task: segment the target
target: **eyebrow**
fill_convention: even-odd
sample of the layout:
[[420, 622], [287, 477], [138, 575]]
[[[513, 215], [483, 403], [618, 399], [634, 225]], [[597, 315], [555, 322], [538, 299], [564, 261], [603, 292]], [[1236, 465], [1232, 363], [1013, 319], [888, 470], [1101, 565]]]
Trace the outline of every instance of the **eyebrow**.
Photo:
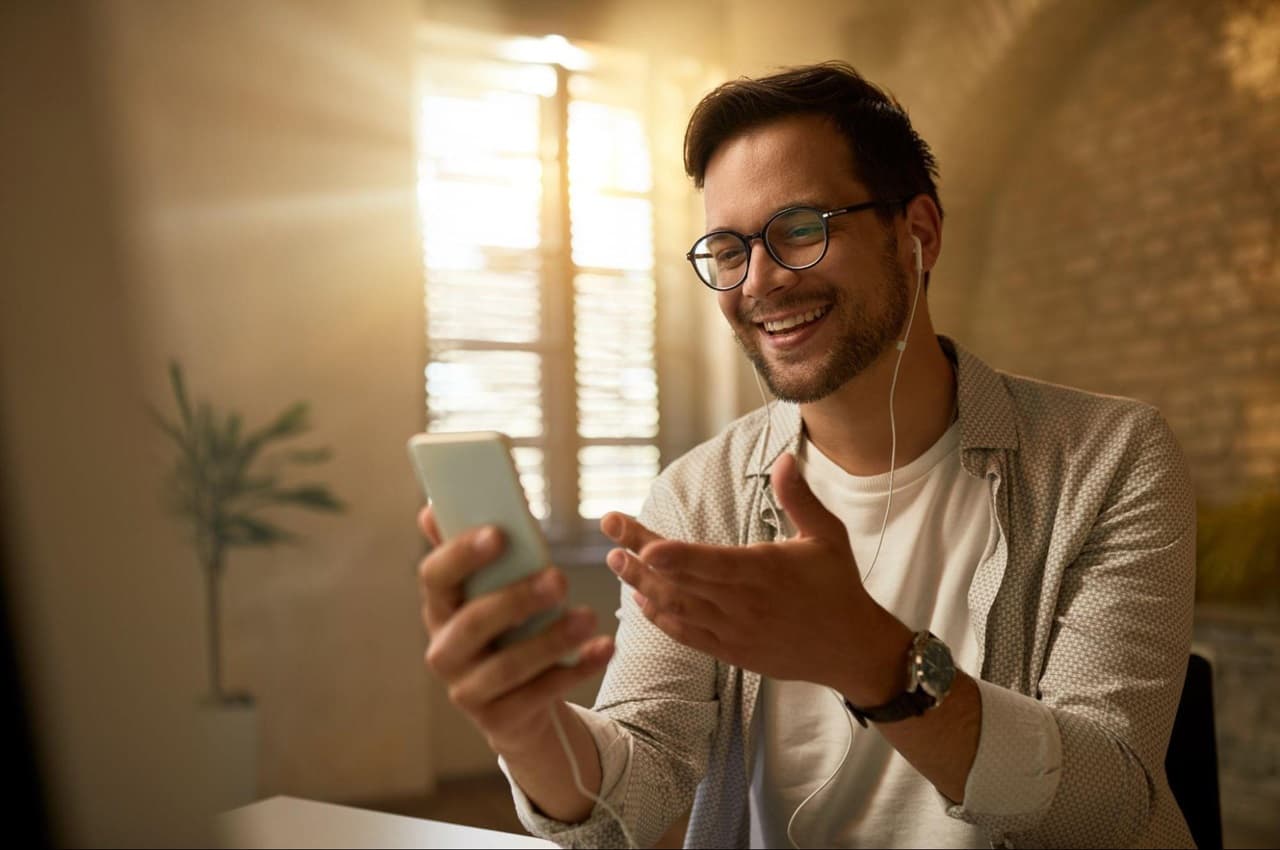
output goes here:
[[[833, 208], [828, 206], [826, 201], [810, 196], [797, 199], [776, 208], [769, 213], [760, 224], [762, 228], [764, 223], [783, 210], [799, 207], [809, 207], [824, 211]], [[727, 231], [737, 233], [744, 233], [725, 226], [715, 226], [707, 229], [705, 235], [717, 232]]]

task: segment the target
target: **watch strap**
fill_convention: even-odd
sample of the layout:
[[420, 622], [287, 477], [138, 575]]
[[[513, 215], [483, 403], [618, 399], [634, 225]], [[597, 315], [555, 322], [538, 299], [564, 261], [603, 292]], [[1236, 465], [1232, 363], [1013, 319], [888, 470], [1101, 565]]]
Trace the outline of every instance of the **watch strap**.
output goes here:
[[867, 728], [867, 721], [879, 723], [892, 722], [923, 715], [926, 711], [937, 705], [939, 700], [920, 686], [920, 677], [916, 664], [922, 648], [929, 641], [938, 640], [931, 632], [922, 630], [916, 633], [908, 654], [909, 688], [890, 701], [881, 705], [865, 709], [855, 706], [845, 697], [845, 703], [849, 711], [863, 728]]
[[869, 721], [878, 723], [891, 722], [922, 715], [936, 704], [936, 699], [922, 689], [903, 692], [889, 702], [879, 706], [863, 709], [856, 707], [846, 697], [845, 704], [852, 715], [863, 728], [867, 728]]

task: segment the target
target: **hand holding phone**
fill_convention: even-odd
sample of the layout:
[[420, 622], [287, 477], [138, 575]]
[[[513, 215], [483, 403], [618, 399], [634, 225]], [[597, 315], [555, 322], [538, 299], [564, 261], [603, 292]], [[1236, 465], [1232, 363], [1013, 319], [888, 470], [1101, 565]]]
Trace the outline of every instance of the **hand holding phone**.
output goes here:
[[[433, 504], [419, 513], [420, 530], [436, 545], [422, 560], [419, 569], [423, 624], [431, 640], [425, 658], [428, 669], [446, 686], [449, 699], [484, 733], [491, 748], [514, 765], [522, 759], [543, 765], [546, 752], [560, 749], [552, 726], [553, 710], [572, 686], [602, 671], [615, 649], [611, 636], [593, 636], [597, 616], [587, 607], [564, 610], [565, 574], [548, 563], [546, 543], [525, 502], [511, 458], [509, 440], [493, 432], [481, 434], [419, 435], [410, 440], [409, 452], [419, 479]], [[502, 536], [483, 533], [479, 526], [499, 526]]]
[[[512, 776], [541, 810], [571, 821], [580, 820], [590, 812], [583, 800], [609, 807], [599, 796], [599, 762], [592, 736], [563, 701], [569, 689], [603, 670], [615, 650], [612, 636], [593, 636], [597, 618], [589, 607], [564, 611], [565, 576], [549, 562], [546, 542], [525, 501], [511, 456], [509, 440], [499, 433], [419, 435], [410, 440], [409, 453], [431, 505], [418, 514], [422, 533], [437, 546], [423, 558], [419, 568], [423, 623], [430, 638], [425, 664], [445, 684], [450, 701], [481, 730], [493, 752], [504, 757]], [[502, 537], [479, 526], [498, 526]]]
[[[540, 527], [530, 512], [512, 459], [510, 439], [498, 432], [467, 432], [442, 434], [419, 434], [410, 439], [408, 446], [410, 458], [424, 492], [432, 504], [437, 526], [446, 541], [469, 529], [492, 524], [501, 530], [506, 544], [501, 554], [488, 566], [470, 576], [465, 583], [465, 599], [474, 599], [533, 575], [550, 564], [550, 554]], [[536, 615], [498, 638], [497, 646], [506, 646], [540, 633], [563, 614], [562, 604]]]

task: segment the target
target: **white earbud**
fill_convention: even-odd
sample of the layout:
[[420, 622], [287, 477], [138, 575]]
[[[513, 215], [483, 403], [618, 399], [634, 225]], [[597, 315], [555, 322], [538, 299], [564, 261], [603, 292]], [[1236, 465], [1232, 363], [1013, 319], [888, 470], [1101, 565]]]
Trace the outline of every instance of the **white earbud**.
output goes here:
[[912, 233], [911, 238], [913, 242], [913, 249], [916, 273], [918, 277], [922, 272], [922, 245], [918, 236]]

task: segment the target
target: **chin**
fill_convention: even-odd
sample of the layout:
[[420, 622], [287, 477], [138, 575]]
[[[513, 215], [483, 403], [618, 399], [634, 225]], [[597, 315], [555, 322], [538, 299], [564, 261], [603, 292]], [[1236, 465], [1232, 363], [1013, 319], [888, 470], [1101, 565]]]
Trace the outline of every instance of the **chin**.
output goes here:
[[752, 359], [772, 394], [781, 401], [799, 404], [813, 403], [828, 397], [846, 383], [847, 377], [839, 374], [832, 362], [824, 362], [816, 368], [790, 367], [784, 366], [780, 369], [774, 364], [765, 363], [757, 356]]

